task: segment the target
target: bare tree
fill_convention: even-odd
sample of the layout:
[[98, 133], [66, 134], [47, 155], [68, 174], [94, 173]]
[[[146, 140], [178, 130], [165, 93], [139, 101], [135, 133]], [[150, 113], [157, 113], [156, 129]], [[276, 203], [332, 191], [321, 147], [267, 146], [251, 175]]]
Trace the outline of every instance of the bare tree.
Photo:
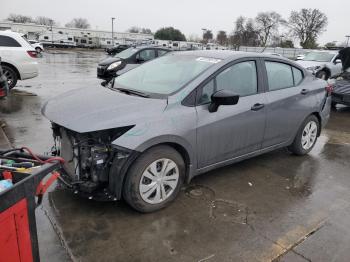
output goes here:
[[43, 16], [40, 16], [36, 17], [36, 18], [34, 22], [39, 25], [52, 26], [57, 26], [57, 22], [52, 19], [48, 17]]
[[203, 41], [204, 43], [208, 43], [210, 39], [211, 41], [213, 38], [213, 34], [211, 30], [206, 30], [203, 34]]
[[151, 29], [147, 28], [142, 28], [141, 31], [141, 33], [146, 34], [152, 34], [152, 33]]
[[10, 14], [7, 19], [9, 21], [11, 21], [15, 23], [29, 23], [33, 22], [33, 18], [29, 16], [26, 16], [18, 14]]
[[77, 28], [86, 29], [90, 28], [90, 25], [87, 19], [83, 18], [74, 18], [73, 20], [65, 25], [65, 27], [72, 28]]
[[225, 45], [227, 44], [228, 36], [227, 38], [227, 33], [224, 31], [219, 31], [217, 34], [217, 35], [216, 39], [219, 44], [221, 45]]
[[142, 30], [140, 29], [142, 28], [135, 26], [132, 27], [127, 30], [127, 32], [132, 33], [138, 33]]
[[285, 22], [282, 18], [281, 15], [276, 12], [273, 11], [269, 12], [261, 12], [256, 16], [255, 21], [256, 29], [259, 35], [260, 40], [260, 44], [265, 48], [267, 44], [270, 39], [274, 34], [274, 36], [278, 35], [278, 29], [281, 24]]
[[302, 9], [299, 11], [292, 11], [290, 16], [288, 25], [293, 33], [300, 41], [300, 45], [304, 48], [316, 48], [317, 46], [316, 42], [319, 35], [324, 32], [326, 27], [328, 23], [328, 19], [326, 15], [317, 9]]
[[234, 31], [230, 37], [230, 43], [236, 48], [234, 49], [239, 49], [239, 47], [243, 45], [250, 46], [258, 46], [260, 41], [258, 32], [256, 28], [255, 27], [254, 20], [252, 19], [248, 19], [244, 17], [240, 16], [241, 17], [238, 17], [235, 23], [235, 27]]

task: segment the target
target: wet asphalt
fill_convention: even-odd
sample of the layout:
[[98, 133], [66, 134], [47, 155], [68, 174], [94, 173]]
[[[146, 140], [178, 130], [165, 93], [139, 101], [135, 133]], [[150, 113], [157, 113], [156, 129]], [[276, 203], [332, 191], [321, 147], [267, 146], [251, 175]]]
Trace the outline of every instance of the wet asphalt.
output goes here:
[[[183, 187], [179, 196], [171, 206], [159, 212], [145, 215], [135, 212], [122, 201], [115, 203], [103, 203], [82, 199], [59, 187], [54, 188], [48, 193], [43, 206], [37, 210], [40, 249], [42, 261], [151, 261], [350, 261], [350, 248], [350, 108], [340, 107], [332, 112], [330, 121], [312, 152], [306, 157], [295, 157], [286, 150], [280, 150], [227, 167], [216, 170], [195, 178], [190, 184]], [[50, 124], [39, 112], [43, 101], [72, 89], [93, 86], [100, 89], [100, 81], [96, 77], [96, 63], [105, 56], [103, 52], [85, 51], [72, 52], [64, 50], [45, 53], [40, 60], [40, 77], [20, 82], [7, 100], [0, 103], [0, 114], [7, 124], [5, 131], [14, 146], [25, 145], [40, 153], [48, 152], [52, 144]]]

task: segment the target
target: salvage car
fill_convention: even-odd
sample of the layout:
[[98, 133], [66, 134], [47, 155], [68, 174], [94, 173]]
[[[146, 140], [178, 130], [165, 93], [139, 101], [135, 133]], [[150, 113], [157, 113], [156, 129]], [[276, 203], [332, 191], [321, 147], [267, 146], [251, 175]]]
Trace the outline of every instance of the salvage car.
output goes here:
[[345, 105], [350, 106], [350, 46], [339, 51], [339, 58], [341, 59], [343, 72], [335, 77], [331, 80], [335, 80], [336, 81], [331, 83], [334, 85], [334, 89], [332, 95], [332, 107], [336, 107], [337, 104], [341, 104]]
[[67, 186], [80, 195], [97, 200], [118, 200], [123, 198], [135, 209], [141, 212], [152, 212], [168, 206], [178, 194], [183, 183], [202, 173], [280, 148], [286, 147], [296, 155], [305, 155], [311, 151], [329, 117], [331, 101], [330, 90], [326, 81], [317, 78], [297, 64], [284, 58], [255, 53], [224, 51], [197, 51], [174, 52], [144, 64], [114, 79], [107, 88], [90, 87], [72, 91], [50, 100], [43, 105], [42, 112], [52, 123], [53, 133], [56, 143], [56, 153], [67, 160], [61, 178]]
[[342, 64], [339, 58], [339, 53], [336, 51], [312, 51], [306, 54], [305, 54], [303, 59], [296, 62], [311, 72], [317, 77], [326, 80], [340, 73], [342, 68]]
[[117, 46], [109, 48], [106, 49], [106, 51], [109, 55], [113, 56], [129, 48], [131, 46], [129, 45], [117, 45]]
[[138, 47], [132, 47], [123, 51], [119, 53], [113, 57], [110, 57], [102, 61], [98, 64], [97, 71], [97, 77], [108, 81], [114, 77], [115, 77], [138, 66], [143, 63], [151, 60], [161, 56], [171, 51], [165, 48], [156, 47], [150, 46], [140, 46]]

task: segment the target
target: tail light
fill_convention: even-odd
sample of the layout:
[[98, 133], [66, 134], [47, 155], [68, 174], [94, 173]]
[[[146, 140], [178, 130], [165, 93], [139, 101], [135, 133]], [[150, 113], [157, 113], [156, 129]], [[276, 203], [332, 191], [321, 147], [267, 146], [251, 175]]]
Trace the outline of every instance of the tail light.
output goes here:
[[328, 95], [331, 95], [334, 90], [334, 86], [330, 84], [328, 86], [327, 85], [325, 89]]
[[27, 51], [28, 55], [33, 58], [37, 58], [38, 56], [37, 57], [37, 52], [35, 51]]

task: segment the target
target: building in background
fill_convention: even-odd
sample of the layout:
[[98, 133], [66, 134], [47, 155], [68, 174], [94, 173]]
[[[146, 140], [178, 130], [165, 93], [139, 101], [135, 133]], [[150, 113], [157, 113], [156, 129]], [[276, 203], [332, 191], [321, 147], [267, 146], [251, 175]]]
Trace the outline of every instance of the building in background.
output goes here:
[[[112, 34], [110, 31], [89, 29], [69, 28], [63, 27], [39, 25], [32, 23], [15, 23], [8, 21], [2, 21], [0, 24], [0, 30], [9, 30], [21, 33], [31, 40], [38, 40], [42, 42], [46, 45], [65, 46], [72, 46], [104, 48], [112, 47]], [[152, 41], [155, 37], [151, 34], [120, 32], [115, 32], [113, 33], [115, 45], [122, 44], [138, 44]]]

